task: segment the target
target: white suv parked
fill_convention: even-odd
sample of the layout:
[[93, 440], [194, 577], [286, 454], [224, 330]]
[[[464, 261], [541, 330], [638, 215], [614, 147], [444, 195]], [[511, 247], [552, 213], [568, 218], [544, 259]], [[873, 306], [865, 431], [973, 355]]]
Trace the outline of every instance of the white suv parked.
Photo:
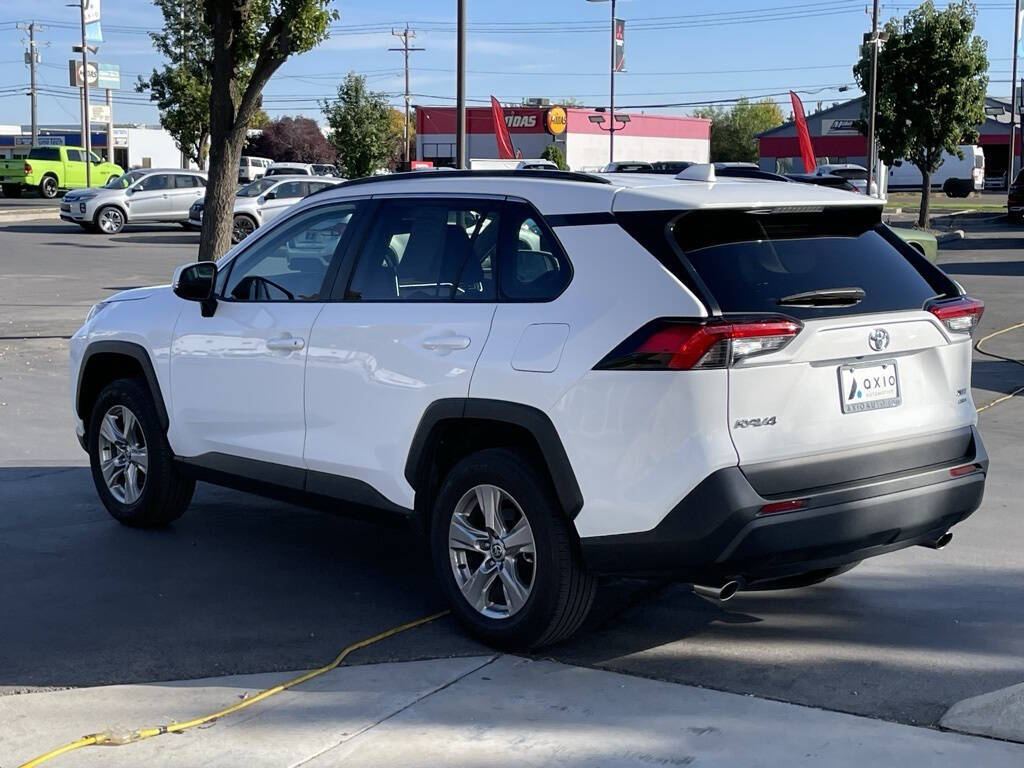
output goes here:
[[435, 572], [456, 614], [477, 637], [503, 647], [537, 647], [569, 636], [589, 612], [598, 573], [663, 573], [691, 582], [703, 593], [725, 598], [739, 588], [807, 585], [844, 571], [864, 558], [917, 544], [936, 547], [981, 503], [988, 463], [970, 393], [971, 337], [983, 307], [881, 223], [879, 201], [815, 186], [742, 179], [701, 182], [654, 175], [591, 176], [554, 171], [456, 172], [365, 178], [310, 197], [236, 247], [219, 262], [181, 266], [171, 285], [123, 292], [96, 306], [70, 344], [74, 411], [100, 497], [115, 519], [132, 526], [166, 525], [184, 513], [198, 479], [344, 510], [401, 515], [428, 532]]
[[142, 169], [132, 171], [109, 181], [104, 187], [95, 187], [69, 191], [61, 201], [60, 216], [62, 220], [76, 223], [87, 231], [115, 234], [119, 233], [125, 225], [145, 222], [177, 223], [185, 226], [188, 222], [190, 208], [195, 201], [201, 201], [205, 195], [207, 180], [206, 172], [180, 169]]
[[[268, 176], [241, 187], [236, 194], [233, 207], [232, 242], [237, 244], [261, 226], [272, 220], [305, 196], [342, 182], [345, 179], [302, 176]], [[204, 198], [194, 201], [188, 213], [188, 222], [193, 227], [201, 227], [205, 205]]]

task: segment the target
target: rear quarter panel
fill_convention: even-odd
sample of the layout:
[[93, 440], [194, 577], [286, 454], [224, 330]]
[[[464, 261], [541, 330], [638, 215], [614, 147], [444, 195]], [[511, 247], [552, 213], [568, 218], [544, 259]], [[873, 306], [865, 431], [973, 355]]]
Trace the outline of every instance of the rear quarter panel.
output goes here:
[[[657, 317], [699, 317], [707, 314], [698, 300], [617, 224], [559, 227], [554, 230], [573, 264], [573, 279], [561, 297], [546, 303], [501, 303], [497, 307], [490, 335], [475, 369], [469, 396], [528, 404], [547, 413], [558, 432], [585, 499], [575, 523], [581, 537], [649, 530], [709, 472], [738, 462], [726, 429], [727, 395], [725, 371], [677, 372], [592, 371], [594, 365], [630, 334]], [[541, 324], [566, 325], [569, 330], [553, 371], [515, 370], [511, 364], [528, 327]]]

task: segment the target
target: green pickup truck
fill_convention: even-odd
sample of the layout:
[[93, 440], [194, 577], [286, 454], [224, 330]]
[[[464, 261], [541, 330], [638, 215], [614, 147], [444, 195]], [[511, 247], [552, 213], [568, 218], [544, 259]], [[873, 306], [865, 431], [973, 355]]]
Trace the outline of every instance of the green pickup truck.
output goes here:
[[[84, 188], [88, 186], [86, 179], [86, 151], [81, 147], [49, 146], [32, 147], [26, 159], [0, 160], [0, 186], [5, 197], [19, 197], [24, 189], [35, 188], [42, 197], [49, 199], [56, 197], [59, 190], [66, 190]], [[110, 180], [123, 175], [124, 171], [117, 165], [103, 161], [95, 153], [90, 153], [92, 186], [103, 186]]]

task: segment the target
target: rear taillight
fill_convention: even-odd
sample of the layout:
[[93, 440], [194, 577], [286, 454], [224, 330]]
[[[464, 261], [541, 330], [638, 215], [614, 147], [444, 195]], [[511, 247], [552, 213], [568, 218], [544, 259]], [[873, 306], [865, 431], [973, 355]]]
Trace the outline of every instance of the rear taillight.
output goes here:
[[961, 297], [956, 299], [931, 303], [925, 308], [938, 318], [950, 332], [971, 334], [980, 322], [984, 309], [983, 301], [967, 297]]
[[792, 319], [779, 316], [753, 318], [718, 318], [701, 321], [666, 319], [652, 321], [626, 339], [594, 367], [599, 370], [683, 370], [725, 368], [748, 358], [777, 351], [786, 346], [802, 330], [802, 324]]
[[32, 166], [27, 162], [25, 163], [24, 164], [24, 172], [27, 176], [28, 175], [32, 173]]

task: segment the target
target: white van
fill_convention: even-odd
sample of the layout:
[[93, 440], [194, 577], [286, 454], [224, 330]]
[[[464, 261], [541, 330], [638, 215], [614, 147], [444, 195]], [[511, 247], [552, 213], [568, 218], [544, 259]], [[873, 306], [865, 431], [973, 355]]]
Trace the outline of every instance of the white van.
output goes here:
[[[951, 197], [966, 197], [973, 191], [980, 191], [984, 190], [985, 168], [985, 158], [981, 147], [976, 145], [962, 145], [958, 148], [963, 154], [963, 159], [944, 151], [942, 163], [931, 178], [931, 189], [940, 189]], [[888, 172], [888, 191], [911, 190], [919, 190], [922, 182], [921, 174], [916, 166], [905, 160], [896, 160]]]
[[490, 171], [497, 170], [558, 170], [558, 166], [549, 160], [541, 159], [521, 159], [471, 158], [469, 162], [469, 169]]
[[267, 169], [272, 163], [271, 159], [255, 156], [242, 156], [240, 159], [238, 173], [238, 182], [241, 184], [246, 184], [263, 177]]

